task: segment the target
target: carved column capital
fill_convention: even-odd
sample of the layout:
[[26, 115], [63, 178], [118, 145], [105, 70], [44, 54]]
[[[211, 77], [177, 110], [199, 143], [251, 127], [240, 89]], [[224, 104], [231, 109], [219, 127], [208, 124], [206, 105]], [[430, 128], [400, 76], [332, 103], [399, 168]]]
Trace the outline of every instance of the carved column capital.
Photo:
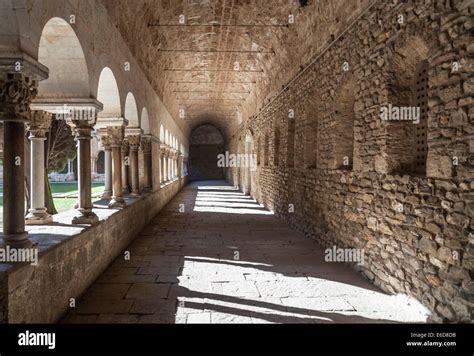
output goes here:
[[123, 142], [123, 127], [121, 126], [118, 126], [114, 127], [107, 127], [107, 135], [110, 147], [121, 147]]
[[72, 129], [75, 135], [76, 140], [85, 139], [91, 140], [91, 133], [94, 127], [96, 120], [96, 116], [89, 116], [90, 112], [85, 110], [84, 113], [78, 114], [75, 118], [74, 116], [66, 117], [67, 123]]
[[51, 126], [52, 120], [52, 113], [47, 112], [42, 110], [31, 111], [31, 120], [27, 124], [27, 128], [31, 135], [31, 137], [42, 138], [46, 138], [46, 132], [48, 132]]
[[152, 141], [151, 137], [148, 137], [142, 136], [141, 141], [141, 149], [144, 154], [150, 154], [152, 149]]
[[165, 156], [167, 151], [168, 146], [166, 144], [162, 143], [160, 145], [160, 151], [161, 155]]
[[101, 129], [97, 131], [100, 138], [102, 147], [104, 148], [104, 151], [109, 151], [111, 150], [110, 143], [110, 139], [107, 132], [107, 129]]
[[138, 150], [140, 143], [141, 138], [140, 135], [131, 135], [126, 137], [131, 150]]
[[0, 121], [29, 121], [31, 116], [30, 107], [31, 101], [37, 96], [37, 82], [21, 73], [8, 73], [0, 72]]
[[124, 138], [122, 142], [121, 148], [123, 153], [126, 155], [129, 153], [130, 148], [129, 141], [128, 143], [127, 138]]

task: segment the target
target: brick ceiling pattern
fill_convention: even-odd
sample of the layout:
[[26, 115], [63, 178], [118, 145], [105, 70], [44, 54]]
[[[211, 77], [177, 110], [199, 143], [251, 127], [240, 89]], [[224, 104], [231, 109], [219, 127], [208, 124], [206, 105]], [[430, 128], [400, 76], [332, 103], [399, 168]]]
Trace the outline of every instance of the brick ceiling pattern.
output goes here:
[[174, 118], [179, 118], [181, 112], [189, 130], [203, 123], [211, 123], [217, 126], [227, 135], [231, 134], [242, 120], [256, 113], [266, 99], [278, 92], [285, 83], [291, 79], [314, 54], [331, 40], [330, 33], [338, 33], [366, 4], [367, 0], [347, 1], [324, 0], [318, 1], [280, 0], [102, 0], [112, 18], [155, 89]]

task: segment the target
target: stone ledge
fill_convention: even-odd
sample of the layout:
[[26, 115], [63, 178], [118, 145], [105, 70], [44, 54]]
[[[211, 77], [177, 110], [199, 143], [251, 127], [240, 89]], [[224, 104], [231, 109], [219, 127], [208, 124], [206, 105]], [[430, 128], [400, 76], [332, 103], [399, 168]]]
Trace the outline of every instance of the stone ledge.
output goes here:
[[157, 191], [135, 198], [126, 199], [128, 205], [123, 209], [107, 209], [105, 200], [94, 203], [94, 212], [99, 216], [100, 222], [95, 226], [69, 224], [75, 211], [68, 211], [54, 216], [54, 224], [45, 226], [29, 226], [28, 230], [31, 240], [35, 242], [39, 252], [38, 265], [0, 263], [0, 323], [56, 323], [68, 309], [70, 298], [78, 299], [91, 285], [134, 239], [147, 224], [179, 191], [185, 182], [176, 181]]

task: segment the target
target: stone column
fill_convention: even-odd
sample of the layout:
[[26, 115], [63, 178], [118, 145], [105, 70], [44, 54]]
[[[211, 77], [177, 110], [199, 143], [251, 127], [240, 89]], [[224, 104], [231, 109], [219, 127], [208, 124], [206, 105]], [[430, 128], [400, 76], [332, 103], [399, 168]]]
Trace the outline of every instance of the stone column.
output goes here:
[[123, 140], [123, 127], [108, 127], [108, 134], [111, 150], [112, 148], [112, 161], [113, 183], [113, 194], [111, 202], [109, 204], [109, 208], [120, 208], [125, 206], [126, 204], [123, 198], [122, 179], [122, 156], [121, 151]]
[[161, 155], [161, 181], [162, 183], [166, 182], [166, 168], [165, 159], [166, 159], [163, 153]]
[[2, 237], [5, 245], [13, 247], [28, 247], [32, 245], [25, 230], [25, 188], [24, 179], [25, 175], [24, 152], [25, 122], [30, 121], [30, 103], [37, 93], [37, 83], [21, 73], [9, 74], [0, 72], [0, 120], [4, 124], [3, 189], [4, 193], [3, 200], [3, 232]]
[[122, 188], [123, 194], [125, 194], [129, 193], [128, 180], [128, 170], [130, 158], [129, 155], [129, 145], [128, 143], [124, 138], [122, 142], [121, 153], [121, 158], [122, 162], [121, 166], [122, 172]]
[[104, 199], [110, 199], [112, 196], [112, 154], [108, 136], [106, 132], [101, 134], [101, 142], [104, 149], [104, 162], [105, 184], [104, 191], [101, 197]]
[[73, 119], [71, 122], [77, 143], [78, 180], [79, 199], [77, 207], [77, 215], [72, 219], [72, 224], [96, 224], [99, 220], [96, 214], [92, 210], [93, 206], [91, 196], [91, 141], [92, 137], [91, 135], [96, 118], [95, 116], [94, 119], [90, 118], [88, 120], [82, 119]]
[[140, 195], [139, 188], [139, 183], [138, 152], [140, 144], [140, 135], [133, 135], [127, 137], [129, 143], [130, 151], [130, 158], [131, 180], [131, 197], [137, 197]]
[[145, 185], [144, 190], [148, 191], [151, 190], [152, 186], [151, 167], [152, 142], [150, 137], [143, 137], [142, 135], [141, 142], [141, 149], [143, 153], [144, 169], [144, 177]]
[[184, 157], [182, 153], [183, 152], [179, 152], [178, 161], [178, 167], [179, 177], [182, 178], [183, 176], [183, 157]]
[[172, 176], [171, 163], [170, 152], [168, 148], [167, 157], [167, 171], [168, 181], [170, 181], [172, 180]]
[[48, 214], [45, 205], [45, 168], [44, 145], [46, 138], [46, 133], [50, 128], [52, 120], [52, 114], [45, 111], [32, 111], [31, 120], [28, 125], [30, 143], [30, 191], [31, 207], [25, 221], [26, 225], [43, 224], [51, 224], [53, 220], [50, 214]]

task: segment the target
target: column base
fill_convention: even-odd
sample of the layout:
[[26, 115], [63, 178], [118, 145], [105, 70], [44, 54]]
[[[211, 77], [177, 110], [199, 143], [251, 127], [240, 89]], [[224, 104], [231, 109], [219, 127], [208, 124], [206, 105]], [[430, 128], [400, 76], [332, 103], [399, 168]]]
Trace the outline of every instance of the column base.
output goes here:
[[132, 192], [130, 195], [130, 197], [139, 197], [141, 196], [140, 192], [136, 191], [138, 192]]
[[104, 191], [102, 195], [101, 196], [102, 199], [111, 199], [112, 197], [112, 192], [111, 190], [109, 191]]
[[28, 225], [39, 225], [50, 224], [54, 221], [51, 215], [47, 213], [47, 208], [42, 208], [44, 209], [29, 209], [29, 213], [26, 217], [25, 220], [25, 224]]
[[1, 246], [7, 246], [7, 245], [14, 248], [29, 248], [33, 246], [34, 245], [32, 241], [28, 239], [28, 232], [23, 232], [25, 233], [12, 234], [8, 235], [2, 234], [0, 234], [0, 236], [3, 240], [3, 241], [0, 245]]
[[112, 199], [108, 205], [109, 208], [122, 208], [126, 206], [126, 202], [120, 197], [121, 198], [116, 197], [112, 197]]
[[97, 223], [98, 223], [99, 219], [97, 215], [93, 212], [89, 210], [84, 210], [78, 209], [78, 215], [75, 216], [72, 221], [72, 224], [86, 224], [93, 225]]

